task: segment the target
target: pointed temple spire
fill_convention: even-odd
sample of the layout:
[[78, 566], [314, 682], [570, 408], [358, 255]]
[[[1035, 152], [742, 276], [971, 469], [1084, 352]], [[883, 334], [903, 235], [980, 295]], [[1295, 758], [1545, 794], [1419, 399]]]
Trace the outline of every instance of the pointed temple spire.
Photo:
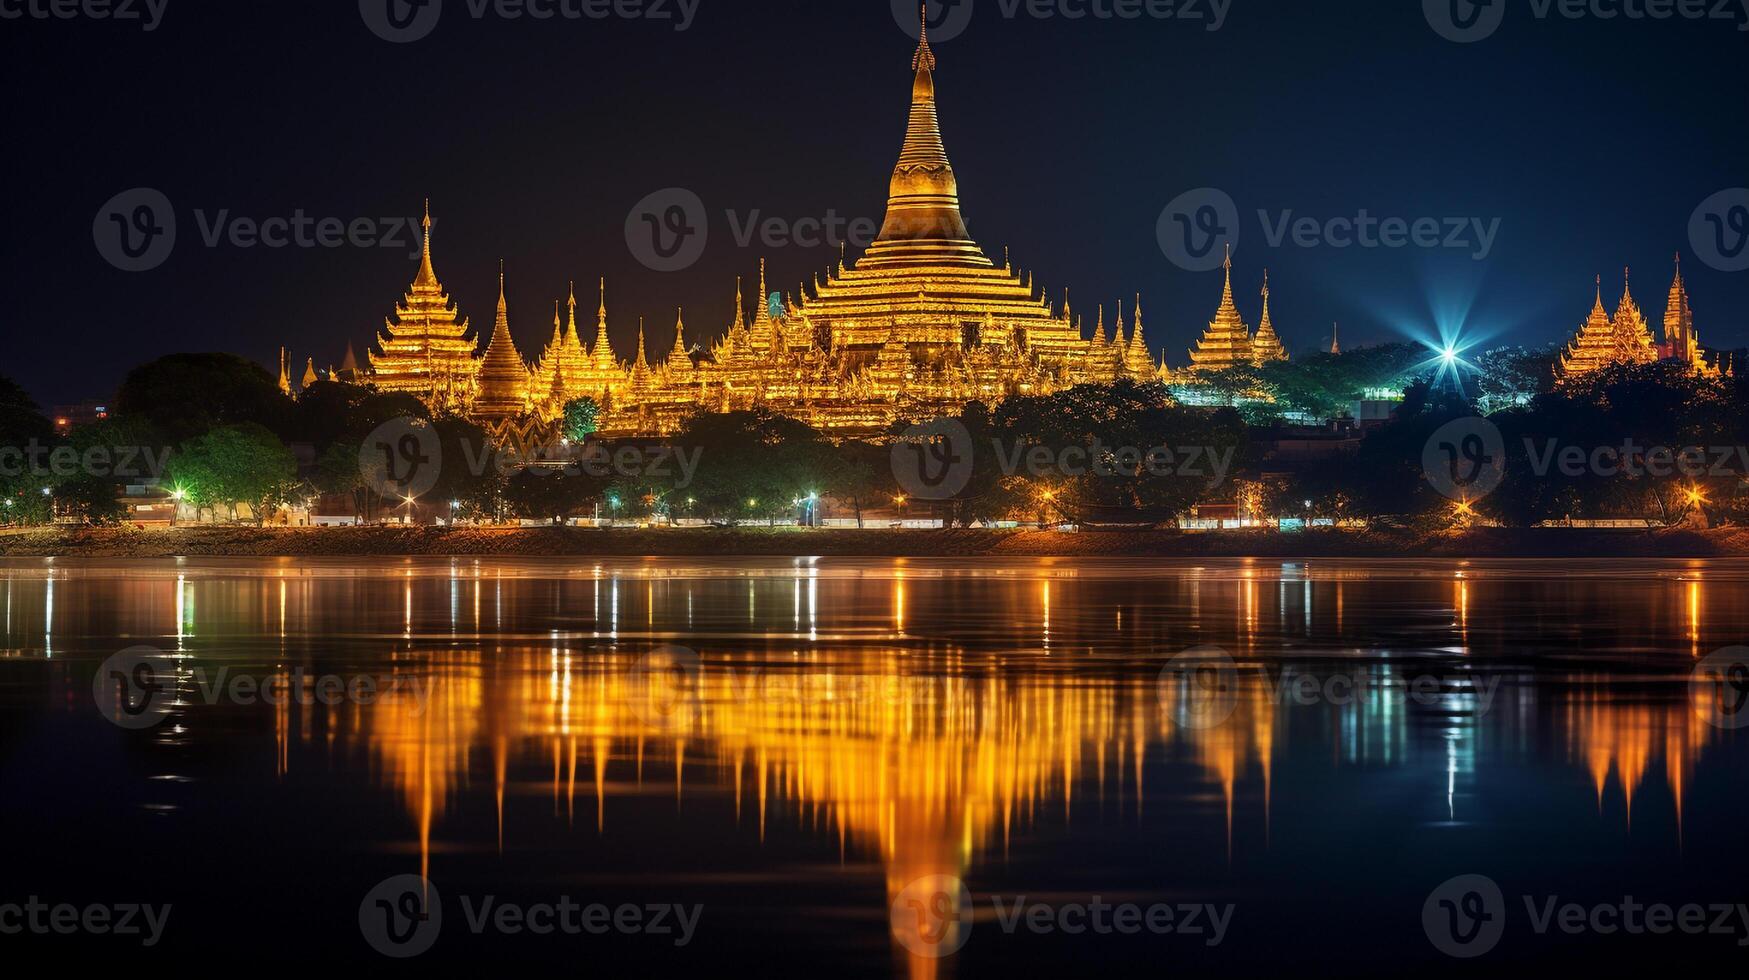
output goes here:
[[1156, 367], [1144, 336], [1144, 327], [1141, 297], [1139, 293], [1135, 297], [1133, 309], [1133, 327], [1128, 348], [1126, 352], [1127, 365], [1131, 374], [1141, 377], [1152, 377], [1156, 372]]
[[477, 340], [469, 337], [469, 322], [458, 311], [435, 274], [431, 255], [431, 218], [428, 204], [422, 224], [424, 231], [419, 272], [401, 302], [397, 304], [394, 319], [385, 319], [383, 329], [375, 339], [381, 354], [367, 348], [372, 383], [382, 392], [413, 394], [433, 409], [462, 409], [475, 382]]
[[594, 345], [590, 352], [594, 366], [599, 371], [607, 371], [616, 367], [616, 358], [608, 335], [607, 314], [605, 299], [605, 277], [600, 280], [600, 303], [598, 309], [598, 328]]
[[1232, 292], [1232, 263], [1229, 244], [1223, 264], [1225, 275], [1221, 301], [1215, 317], [1210, 323], [1197, 348], [1190, 353], [1193, 371], [1220, 371], [1252, 363], [1252, 342], [1249, 328], [1238, 311]]
[[676, 330], [675, 342], [665, 366], [672, 372], [684, 372], [691, 371], [694, 366], [691, 360], [689, 349], [685, 342], [685, 330], [683, 309], [677, 309]]
[[480, 363], [478, 378], [479, 389], [474, 406], [474, 414], [484, 419], [503, 419], [519, 415], [525, 410], [527, 401], [528, 370], [515, 346], [509, 327], [504, 268], [501, 260], [500, 291], [493, 335]]
[[429, 198], [426, 197], [424, 215], [422, 221], [422, 252], [421, 265], [414, 282], [415, 286], [434, 288], [440, 288], [432, 263], [431, 254], [431, 236], [432, 220], [430, 215]]
[[282, 394], [288, 395], [292, 393], [289, 375], [288, 352], [286, 347], [282, 346], [279, 352], [279, 368], [278, 387]]
[[1288, 360], [1288, 354], [1273, 325], [1269, 305], [1270, 291], [1268, 281], [1268, 271], [1265, 269], [1262, 291], [1262, 312], [1257, 334], [1253, 340], [1252, 359], [1254, 365], [1259, 366], [1270, 362]]
[[1649, 327], [1626, 286], [1630, 274], [1624, 268], [1624, 294], [1613, 317], [1606, 310], [1601, 293], [1601, 275], [1597, 276], [1593, 308], [1560, 358], [1559, 373], [1563, 380], [1583, 375], [1613, 364], [1624, 363], [1648, 363], [1657, 359], [1657, 350], [1653, 345]]
[[306, 390], [311, 386], [317, 383], [319, 379], [313, 363], [313, 357], [307, 359], [306, 370], [302, 379], [301, 389]]
[[1332, 340], [1330, 352], [1333, 355], [1341, 355], [1341, 349], [1339, 339], [1339, 323], [1333, 322], [1332, 335]]
[[869, 268], [925, 264], [936, 266], [994, 268], [971, 237], [960, 211], [957, 181], [946, 151], [938, 119], [933, 71], [938, 63], [927, 41], [925, 6], [924, 27], [912, 64], [914, 75], [910, 116], [899, 160], [891, 176], [887, 211], [882, 229], [859, 266]]

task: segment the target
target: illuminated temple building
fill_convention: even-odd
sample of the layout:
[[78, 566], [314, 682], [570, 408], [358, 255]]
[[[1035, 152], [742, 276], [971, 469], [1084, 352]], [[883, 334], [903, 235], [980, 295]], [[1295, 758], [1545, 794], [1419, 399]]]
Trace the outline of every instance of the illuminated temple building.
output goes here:
[[1230, 253], [1224, 261], [1225, 279], [1220, 305], [1214, 318], [1201, 338], [1198, 347], [1190, 352], [1191, 364], [1189, 370], [1196, 372], [1222, 371], [1240, 367], [1259, 366], [1276, 361], [1287, 361], [1288, 355], [1274, 327], [1269, 310], [1269, 292], [1267, 271], [1264, 276], [1262, 315], [1259, 328], [1254, 336], [1237, 308], [1232, 289], [1232, 263]]
[[957, 178], [946, 153], [937, 114], [934, 55], [925, 32], [913, 57], [910, 120], [890, 183], [885, 225], [859, 261], [838, 264], [793, 294], [768, 291], [762, 262], [752, 310], [737, 284], [734, 316], [714, 343], [694, 343], [678, 313], [670, 345], [665, 326], [655, 348], [666, 355], [652, 362], [641, 324], [636, 353], [623, 359], [610, 344], [605, 282], [591, 345], [579, 333], [574, 289], [564, 321], [556, 309], [552, 337], [531, 367], [515, 348], [502, 295], [485, 355], [436, 277], [431, 261], [430, 216], [418, 275], [370, 354], [369, 380], [383, 391], [415, 393], [438, 411], [462, 412], [490, 425], [529, 431], [561, 418], [566, 403], [586, 396], [598, 401], [603, 433], [667, 433], [693, 413], [765, 407], [834, 433], [877, 433], [898, 421], [932, 417], [978, 399], [991, 404], [1011, 395], [1048, 393], [1086, 382], [1164, 377], [1145, 340], [1139, 296], [1127, 328], [1120, 305], [1113, 333], [1106, 335], [1103, 308], [1091, 340], [1065, 297], [1059, 308], [1009, 261], [996, 265], [972, 238], [960, 210]]
[[1601, 276], [1597, 281], [1597, 294], [1590, 315], [1560, 358], [1560, 374], [1563, 379], [1576, 378], [1612, 365], [1648, 364], [1661, 360], [1674, 360], [1689, 366], [1699, 374], [1718, 375], [1718, 365], [1709, 365], [1702, 352], [1678, 257], [1675, 277], [1668, 296], [1663, 329], [1663, 344], [1655, 343], [1647, 321], [1624, 278], [1624, 291], [1613, 315], [1606, 310], [1601, 293]]

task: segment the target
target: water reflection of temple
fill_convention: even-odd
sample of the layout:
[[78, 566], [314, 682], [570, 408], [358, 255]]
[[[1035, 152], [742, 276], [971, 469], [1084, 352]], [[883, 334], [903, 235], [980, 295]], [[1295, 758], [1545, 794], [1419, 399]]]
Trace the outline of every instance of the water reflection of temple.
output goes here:
[[[233, 656], [240, 641], [282, 670], [333, 656], [424, 685], [422, 699], [274, 709], [275, 768], [284, 776], [336, 763], [364, 768], [400, 801], [420, 868], [442, 879], [444, 842], [482, 833], [461, 812], [487, 793], [500, 814], [547, 817], [582, 834], [625, 831], [636, 791], [733, 798], [740, 827], [806, 833], [854, 858], [880, 860], [890, 894], [927, 873], [978, 880], [1017, 842], [1112, 814], [1141, 827], [1192, 814], [1236, 861], [1268, 849], [1270, 822], [1298, 818], [1285, 779], [1394, 770], [1419, 777], [1429, 815], [1460, 822], [1489, 765], [1530, 762], [1579, 775], [1597, 798], [1573, 801], [1609, 824], [1673, 810], [1677, 826], [1703, 756], [1718, 738], [1684, 685], [1635, 686], [1609, 664], [1689, 658], [1749, 623], [1740, 582], [1709, 567], [1670, 566], [1655, 576], [1601, 580], [1438, 564], [1385, 571], [1355, 564], [1247, 562], [1163, 571], [1024, 561], [972, 571], [927, 563], [797, 563], [756, 567], [630, 563], [557, 568], [467, 562], [416, 564], [373, 572], [273, 565], [245, 570], [185, 567], [97, 580], [41, 569], [4, 573], [5, 646], [15, 656], [63, 656], [91, 635], [148, 637], [201, 663]], [[1231, 716], [1206, 729], [1182, 726], [1178, 688], [1155, 683], [1164, 657], [1202, 643], [1228, 648], [1238, 663]], [[1401, 703], [1381, 686], [1345, 704], [1284, 705], [1282, 673], [1383, 679], [1424, 669], [1460, 676], [1431, 708]], [[697, 673], [655, 693], [638, 654], [677, 641], [698, 647]], [[1502, 682], [1484, 712], [1474, 682], [1488, 675]], [[191, 706], [177, 722], [203, 739], [203, 709]], [[1517, 652], [1541, 643], [1538, 667]]]

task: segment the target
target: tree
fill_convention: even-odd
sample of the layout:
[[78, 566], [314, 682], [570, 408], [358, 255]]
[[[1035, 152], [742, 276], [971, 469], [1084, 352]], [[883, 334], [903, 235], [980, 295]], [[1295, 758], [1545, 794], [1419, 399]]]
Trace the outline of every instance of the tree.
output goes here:
[[598, 431], [600, 408], [594, 398], [585, 397], [568, 402], [564, 409], [563, 424], [563, 435], [572, 442], [581, 444]]
[[221, 504], [228, 506], [231, 518], [235, 519], [237, 503], [249, 503], [258, 524], [264, 523], [268, 512], [289, 497], [296, 486], [297, 468], [295, 457], [270, 431], [257, 424], [245, 424], [218, 428], [189, 442], [172, 458], [171, 473], [178, 487], [200, 508], [215, 508]]
[[36, 404], [22, 388], [10, 379], [0, 375], [0, 451], [6, 451], [7, 459], [0, 459], [0, 524], [42, 524], [51, 518], [51, 498], [41, 492], [50, 483], [43, 474], [33, 472], [28, 454], [36, 447], [50, 447], [54, 441], [54, 430], [49, 420], [41, 414]]
[[1483, 415], [1490, 415], [1510, 408], [1528, 406], [1535, 396], [1552, 389], [1557, 350], [1553, 348], [1502, 347], [1486, 351], [1476, 358], [1477, 408]]
[[581, 514], [589, 500], [585, 495], [586, 490], [580, 483], [556, 470], [529, 467], [509, 477], [504, 492], [504, 497], [512, 513], [521, 518], [532, 520], [549, 520], [554, 526], [563, 526], [568, 520]]
[[276, 379], [257, 363], [229, 353], [171, 354], [130, 371], [123, 382], [114, 407], [118, 415], [147, 420], [157, 426], [174, 445], [180, 445], [221, 426], [260, 425], [275, 433], [283, 433], [292, 414], [293, 402], [278, 390]]
[[761, 409], [726, 413], [700, 413], [684, 423], [674, 442], [682, 452], [698, 452], [698, 468], [691, 485], [683, 488], [697, 512], [722, 524], [745, 518], [774, 520], [795, 510], [797, 500], [819, 492], [826, 478], [831, 446], [818, 431], [802, 422]]

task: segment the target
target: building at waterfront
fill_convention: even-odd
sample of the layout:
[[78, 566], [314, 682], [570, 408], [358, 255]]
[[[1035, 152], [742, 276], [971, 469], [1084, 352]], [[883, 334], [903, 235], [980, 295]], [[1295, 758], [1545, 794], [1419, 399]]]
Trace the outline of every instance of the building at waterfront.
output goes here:
[[602, 284], [593, 344], [580, 336], [574, 288], [564, 317], [556, 308], [551, 340], [531, 365], [515, 349], [502, 290], [491, 340], [473, 335], [432, 269], [429, 208], [419, 273], [369, 353], [370, 370], [360, 378], [382, 390], [416, 394], [437, 411], [459, 411], [486, 423], [527, 430], [531, 424], [552, 425], [569, 401], [593, 397], [601, 408], [601, 429], [608, 433], [666, 433], [696, 412], [767, 407], [836, 434], [882, 432], [896, 422], [955, 412], [974, 399], [994, 403], [1012, 395], [1048, 393], [1085, 382], [1121, 379], [1159, 380], [1165, 372], [1146, 346], [1139, 296], [1128, 327], [1120, 305], [1113, 333], [1105, 333], [1103, 307], [1091, 339], [1065, 296], [1059, 306], [1007, 258], [993, 262], [972, 237], [960, 208], [958, 179], [945, 148], [938, 110], [934, 55], [925, 32], [912, 59], [909, 119], [898, 160], [891, 174], [885, 223], [865, 254], [854, 262], [844, 259], [791, 292], [771, 291], [762, 262], [751, 308], [738, 282], [734, 314], [713, 342], [694, 341], [678, 311], [671, 336], [664, 325], [652, 338], [641, 325], [635, 354], [623, 359], [609, 343], [606, 283]]

